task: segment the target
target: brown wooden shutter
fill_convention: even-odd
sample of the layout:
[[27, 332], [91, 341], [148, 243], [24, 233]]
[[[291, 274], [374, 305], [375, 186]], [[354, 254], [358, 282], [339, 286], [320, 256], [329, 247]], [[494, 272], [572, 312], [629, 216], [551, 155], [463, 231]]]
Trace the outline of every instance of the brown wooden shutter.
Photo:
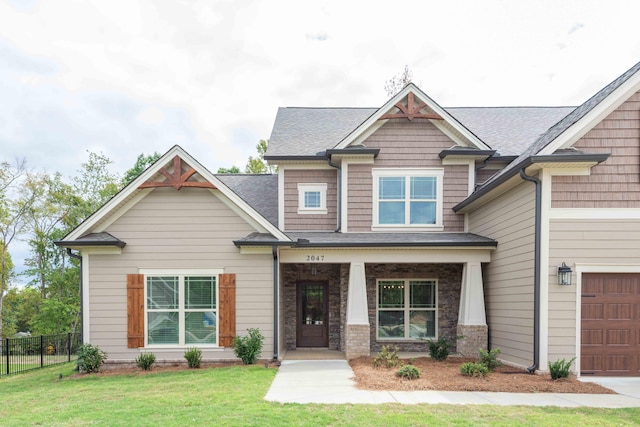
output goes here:
[[128, 308], [127, 312], [128, 322], [127, 336], [128, 342], [128, 348], [135, 348], [144, 347], [144, 275], [140, 274], [127, 274], [127, 302]]
[[220, 326], [219, 333], [219, 346], [224, 347], [231, 347], [236, 333], [236, 278], [235, 274], [220, 274], [219, 277], [219, 322]]

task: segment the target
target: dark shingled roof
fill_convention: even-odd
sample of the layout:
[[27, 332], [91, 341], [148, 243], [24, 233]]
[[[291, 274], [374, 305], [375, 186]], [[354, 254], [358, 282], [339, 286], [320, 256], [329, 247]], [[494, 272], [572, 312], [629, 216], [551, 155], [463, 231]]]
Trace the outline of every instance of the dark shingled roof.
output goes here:
[[271, 223], [277, 227], [278, 223], [278, 205], [277, 201], [278, 193], [278, 176], [274, 174], [216, 174], [216, 177], [242, 199], [246, 202]]
[[70, 241], [56, 241], [55, 244], [62, 247], [75, 246], [114, 246], [122, 248], [126, 245], [126, 243], [107, 232], [102, 232], [98, 233], [91, 233], [78, 238], [78, 239]]
[[279, 243], [296, 247], [444, 247], [479, 247], [494, 248], [498, 245], [495, 240], [470, 233], [444, 233], [438, 232], [428, 233], [347, 233], [325, 232], [286, 232], [293, 242], [278, 242], [272, 235], [261, 233], [253, 233], [235, 242], [238, 246], [247, 245], [266, 245]]
[[[279, 108], [268, 146], [267, 157], [292, 156], [309, 156], [324, 155], [325, 151], [334, 147], [377, 110], [376, 108], [317, 108], [287, 107]], [[519, 155], [541, 135], [575, 108], [573, 107], [456, 107], [444, 109], [491, 148], [497, 150], [500, 156]]]

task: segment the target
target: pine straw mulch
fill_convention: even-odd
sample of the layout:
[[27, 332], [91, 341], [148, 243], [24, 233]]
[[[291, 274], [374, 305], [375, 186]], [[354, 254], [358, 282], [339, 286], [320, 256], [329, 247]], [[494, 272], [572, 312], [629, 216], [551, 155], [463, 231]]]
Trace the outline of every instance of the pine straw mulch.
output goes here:
[[[411, 360], [411, 364], [417, 367], [420, 372], [420, 378], [413, 380], [401, 379], [395, 375], [399, 368], [373, 367], [373, 357], [360, 357], [349, 362], [355, 374], [354, 379], [359, 389], [374, 390], [413, 391], [419, 390], [464, 391], [514, 392], [525, 393], [573, 393], [596, 394], [616, 394], [615, 392], [597, 384], [578, 381], [574, 376], [566, 379], [552, 380], [549, 374], [531, 375], [525, 370], [507, 366], [502, 366], [483, 378], [479, 378], [463, 376], [460, 372], [460, 365], [465, 362], [475, 362], [475, 359], [456, 357], [450, 357], [445, 361], [439, 362], [427, 357], [422, 357]], [[409, 364], [409, 360], [401, 360], [405, 364]]]

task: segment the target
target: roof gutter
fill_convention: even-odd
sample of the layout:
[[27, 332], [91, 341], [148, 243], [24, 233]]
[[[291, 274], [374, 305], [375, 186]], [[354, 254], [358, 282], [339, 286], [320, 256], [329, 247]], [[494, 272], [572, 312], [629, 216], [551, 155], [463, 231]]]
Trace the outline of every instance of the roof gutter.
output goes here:
[[540, 337], [540, 292], [541, 242], [541, 202], [542, 196], [541, 181], [536, 177], [527, 175], [524, 167], [519, 170], [520, 177], [524, 180], [535, 183], [535, 231], [534, 254], [534, 323], [533, 327], [534, 331], [533, 344], [533, 364], [526, 370], [532, 375], [539, 367]]

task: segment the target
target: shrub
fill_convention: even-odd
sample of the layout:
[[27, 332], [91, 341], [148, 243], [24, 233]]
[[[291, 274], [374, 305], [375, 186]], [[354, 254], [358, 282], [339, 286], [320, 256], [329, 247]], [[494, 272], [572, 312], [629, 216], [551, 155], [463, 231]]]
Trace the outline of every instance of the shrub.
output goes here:
[[151, 370], [156, 360], [156, 356], [152, 353], [141, 353], [135, 360], [138, 367], [146, 371], [147, 371]]
[[241, 359], [245, 365], [250, 364], [255, 364], [263, 346], [264, 337], [257, 328], [247, 328], [248, 335], [244, 337], [236, 336], [233, 341], [234, 353], [237, 357]]
[[406, 366], [401, 367], [396, 374], [397, 376], [402, 378], [411, 380], [416, 379], [420, 377], [420, 373], [418, 369], [414, 366], [410, 365], [406, 365]]
[[184, 354], [184, 357], [187, 361], [189, 368], [199, 368], [201, 363], [202, 357], [202, 351], [195, 347], [193, 347], [186, 350]]
[[461, 365], [460, 370], [461, 374], [466, 376], [475, 377], [484, 377], [488, 374], [489, 370], [487, 366], [482, 363], [465, 362]]
[[551, 377], [552, 380], [556, 380], [562, 378], [568, 378], [570, 374], [570, 368], [575, 359], [575, 357], [568, 361], [564, 360], [566, 359], [561, 359], [554, 362], [549, 362], [548, 365]]
[[447, 341], [443, 336], [436, 341], [431, 340], [427, 340], [429, 352], [431, 358], [437, 361], [442, 361], [446, 360], [449, 355], [452, 344]]
[[84, 344], [78, 347], [77, 353], [78, 357], [76, 363], [79, 372], [84, 373], [100, 372], [101, 367], [107, 358], [107, 354], [98, 347], [90, 344]]
[[502, 352], [498, 347], [489, 351], [484, 350], [479, 348], [479, 358], [478, 362], [486, 366], [491, 373], [498, 367], [503, 364], [497, 360], [497, 356]]
[[382, 349], [375, 357], [373, 361], [373, 366], [376, 367], [384, 366], [388, 368], [395, 367], [399, 365], [398, 348], [397, 346], [389, 346], [383, 345]]

